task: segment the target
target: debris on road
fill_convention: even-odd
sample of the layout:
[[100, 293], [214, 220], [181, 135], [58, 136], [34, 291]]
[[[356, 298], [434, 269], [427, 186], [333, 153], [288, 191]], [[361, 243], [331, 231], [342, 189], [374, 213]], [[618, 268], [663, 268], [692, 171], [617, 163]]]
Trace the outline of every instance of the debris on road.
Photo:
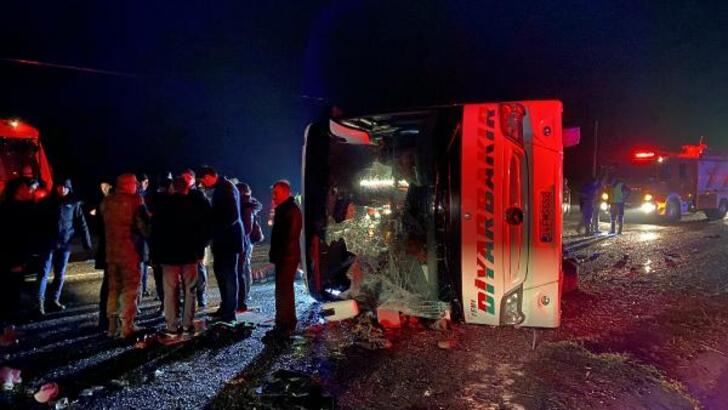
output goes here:
[[338, 321], [353, 318], [359, 314], [359, 307], [357, 302], [352, 299], [339, 301], [330, 302], [323, 304], [322, 313], [326, 321]]
[[630, 258], [628, 254], [624, 254], [620, 260], [616, 262], [613, 266], [616, 269], [621, 269], [625, 268]]
[[400, 311], [384, 307], [378, 307], [376, 310], [377, 320], [381, 326], [387, 329], [391, 329], [400, 328], [402, 324], [401, 322]]
[[455, 348], [458, 344], [456, 340], [452, 339], [447, 339], [449, 340], [444, 340], [438, 341], [437, 345], [440, 349], [447, 350]]
[[39, 403], [47, 403], [53, 400], [58, 396], [59, 392], [59, 386], [55, 383], [47, 383], [42, 385], [40, 389], [33, 396], [35, 400]]
[[335, 403], [333, 397], [325, 392], [321, 383], [309, 375], [303, 373], [287, 370], [278, 370], [272, 374], [271, 378], [263, 385], [256, 388], [255, 393], [260, 397], [264, 408], [293, 408], [316, 409], [331, 409], [335, 408]]
[[20, 370], [9, 367], [3, 367], [0, 371], [0, 381], [2, 381], [4, 391], [9, 391], [14, 389], [15, 385], [22, 383], [21, 372]]
[[16, 345], [20, 343], [20, 337], [22, 336], [22, 332], [17, 331], [16, 327], [13, 325], [9, 325], [4, 328], [3, 333], [0, 337], [0, 346], [5, 347]]

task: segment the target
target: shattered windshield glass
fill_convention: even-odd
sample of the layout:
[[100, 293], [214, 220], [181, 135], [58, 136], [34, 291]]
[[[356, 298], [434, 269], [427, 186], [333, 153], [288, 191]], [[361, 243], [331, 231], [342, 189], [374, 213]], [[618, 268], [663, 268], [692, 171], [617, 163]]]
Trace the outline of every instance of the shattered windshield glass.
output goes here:
[[[372, 307], [388, 307], [409, 314], [439, 319], [449, 306], [440, 300], [440, 255], [437, 244], [438, 226], [436, 193], [438, 170], [443, 163], [448, 137], [439, 138], [433, 130], [432, 118], [424, 116], [416, 121], [400, 124], [370, 121], [385, 129], [384, 133], [371, 132], [369, 144], [354, 144], [329, 136], [318, 142], [310, 141], [307, 146], [306, 187], [307, 237], [309, 277], [315, 288], [328, 297], [343, 299], [353, 298]], [[315, 165], [308, 162], [317, 157]]]

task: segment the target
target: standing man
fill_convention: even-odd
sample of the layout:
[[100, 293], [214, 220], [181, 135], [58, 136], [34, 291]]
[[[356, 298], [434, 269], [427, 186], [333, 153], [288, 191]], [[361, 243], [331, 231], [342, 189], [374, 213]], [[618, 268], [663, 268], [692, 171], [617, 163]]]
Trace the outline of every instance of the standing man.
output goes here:
[[[208, 263], [210, 248], [208, 244], [205, 249], [203, 258], [198, 263], [198, 279], [196, 289], [196, 293], [198, 308], [205, 309], [208, 303], [206, 289], [208, 273]], [[210, 201], [201, 190], [199, 190], [197, 186], [196, 174], [193, 169], [187, 168], [180, 175], [186, 182], [189, 187], [189, 195], [203, 199]], [[209, 219], [207, 225], [209, 230]]]
[[108, 334], [111, 338], [116, 336], [119, 324], [121, 318], [121, 336], [125, 338], [132, 336], [138, 329], [134, 323], [137, 312], [137, 300], [140, 287], [140, 265], [141, 261], [140, 244], [146, 235], [148, 216], [142, 197], [137, 193], [137, 182], [135, 174], [121, 174], [117, 179], [114, 193], [104, 199], [101, 205], [101, 211], [104, 221], [106, 240], [106, 258], [108, 278], [108, 291], [107, 314], [109, 322]]
[[235, 314], [238, 295], [238, 266], [240, 257], [243, 250], [243, 231], [240, 213], [240, 196], [236, 187], [227, 179], [218, 175], [217, 171], [209, 167], [205, 167], [201, 170], [199, 178], [203, 187], [212, 191], [211, 199], [211, 225], [212, 241], [213, 267], [220, 291], [221, 301], [219, 310], [214, 314], [220, 321], [234, 324], [236, 318]]
[[194, 333], [193, 322], [195, 311], [195, 293], [198, 277], [198, 264], [203, 258], [205, 248], [209, 239], [207, 225], [210, 203], [203, 197], [190, 194], [190, 186], [183, 177], [178, 177], [174, 182], [174, 192], [158, 207], [154, 216], [155, 222], [155, 263], [162, 264], [164, 289], [164, 314], [166, 322], [166, 333], [171, 336], [177, 335], [180, 329], [179, 310], [179, 296], [181, 283], [184, 296], [184, 305], [182, 319], [182, 330], [186, 333]]
[[590, 235], [594, 233], [594, 221], [595, 205], [597, 213], [599, 209], [596, 198], [598, 193], [600, 182], [596, 179], [591, 179], [583, 186], [579, 193], [580, 207], [582, 215], [582, 220], [581, 225], [584, 226], [586, 235]]
[[[140, 248], [141, 262], [140, 261], [141, 279], [141, 291], [139, 303], [141, 303], [141, 296], [145, 297], [150, 295], [147, 284], [148, 284], [148, 272], [150, 265], [150, 250], [148, 241], [143, 238], [139, 244]], [[141, 196], [144, 201], [146, 201], [148, 196], [149, 182], [148, 174], [142, 173], [137, 175], [138, 185], [137, 193]]]
[[89, 231], [80, 201], [73, 194], [71, 179], [67, 179], [60, 183], [56, 184], [55, 195], [48, 200], [48, 209], [51, 226], [55, 237], [52, 249], [44, 255], [43, 265], [38, 278], [39, 288], [38, 292], [39, 312], [45, 315], [46, 297], [46, 292], [51, 271], [54, 273], [54, 279], [51, 286], [53, 299], [48, 308], [58, 311], [66, 309], [60, 301], [61, 294], [71, 249], [70, 242], [77, 232], [81, 237], [83, 248], [88, 252], [91, 248], [91, 241]]
[[616, 224], [618, 227], [616, 233], [622, 235], [624, 214], [626, 200], [629, 196], [630, 192], [630, 188], [622, 181], [616, 178], [612, 178], [612, 182], [610, 186], [609, 194], [610, 208], [610, 222], [611, 220], [610, 234], [615, 234]]
[[296, 272], [301, 259], [300, 246], [300, 235], [302, 227], [302, 214], [291, 193], [290, 183], [285, 180], [278, 180], [272, 187], [272, 199], [275, 211], [269, 256], [270, 261], [275, 265], [275, 273], [276, 323], [273, 335], [279, 337], [288, 337], [295, 329], [297, 321], [295, 309], [294, 282]]
[[254, 244], [254, 239], [251, 235], [257, 214], [262, 209], [262, 205], [252, 195], [252, 190], [248, 184], [242, 182], [236, 185], [240, 193], [241, 203], [241, 215], [244, 231], [244, 249], [239, 268], [238, 276], [239, 290], [238, 303], [237, 307], [239, 311], [246, 311], [248, 308], [248, 300], [251, 288], [252, 280], [251, 260]]

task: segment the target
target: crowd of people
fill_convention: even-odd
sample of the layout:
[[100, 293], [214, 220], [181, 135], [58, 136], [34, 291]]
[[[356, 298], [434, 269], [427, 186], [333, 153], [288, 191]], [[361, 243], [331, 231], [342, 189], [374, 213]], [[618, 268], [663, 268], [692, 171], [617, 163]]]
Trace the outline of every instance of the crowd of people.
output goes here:
[[[130, 337], [140, 330], [135, 324], [142, 297], [150, 295], [147, 278], [150, 269], [154, 278], [157, 298], [162, 302], [159, 313], [165, 316], [164, 336], [173, 337], [194, 333], [193, 319], [197, 310], [207, 308], [208, 269], [210, 261], [220, 293], [220, 306], [208, 315], [214, 320], [234, 327], [237, 313], [248, 310], [252, 276], [251, 260], [254, 246], [264, 238], [257, 216], [263, 205], [253, 197], [250, 185], [226, 178], [210, 167], [204, 167], [197, 173], [188, 168], [174, 177], [169, 173], [161, 176], [155, 189], [151, 191], [148, 176], [128, 173], [118, 176], [114, 184], [102, 183], [100, 189], [103, 197], [98, 208], [92, 212], [97, 223], [96, 268], [104, 271], [99, 294], [99, 328], [111, 337]], [[12, 321], [20, 303], [24, 280], [29, 274], [37, 277], [37, 303], [33, 310], [39, 315], [66, 309], [61, 300], [63, 284], [71, 250], [71, 241], [78, 235], [84, 248], [90, 250], [92, 242], [81, 201], [74, 195], [71, 180], [58, 181], [51, 195], [33, 177], [21, 177], [9, 184], [0, 203], [1, 248], [0, 271], [7, 279], [0, 312], [5, 322]], [[296, 325], [293, 283], [300, 260], [299, 238], [302, 226], [301, 211], [291, 195], [291, 186], [286, 180], [279, 180], [272, 185], [272, 196], [275, 213], [271, 239], [270, 260], [276, 267], [276, 326], [270, 334], [275, 337], [288, 337]], [[52, 272], [54, 280], [48, 284]]]

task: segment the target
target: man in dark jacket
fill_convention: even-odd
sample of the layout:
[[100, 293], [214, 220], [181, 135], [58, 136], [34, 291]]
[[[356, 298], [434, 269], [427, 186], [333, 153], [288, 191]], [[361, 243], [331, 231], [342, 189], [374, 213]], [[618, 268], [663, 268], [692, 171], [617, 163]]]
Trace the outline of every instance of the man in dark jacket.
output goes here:
[[88, 252], [91, 248], [91, 241], [89, 231], [82, 208], [82, 203], [73, 194], [71, 179], [67, 179], [55, 185], [55, 195], [47, 199], [49, 226], [54, 231], [53, 246], [43, 257], [42, 269], [39, 273], [38, 281], [39, 285], [38, 292], [39, 313], [45, 314], [46, 298], [46, 292], [51, 271], [54, 273], [54, 279], [51, 285], [52, 301], [48, 301], [48, 308], [55, 310], [64, 310], [65, 306], [60, 301], [61, 294], [71, 249], [71, 241], [76, 233], [80, 235], [83, 247]]
[[181, 282], [184, 292], [184, 305], [182, 327], [183, 332], [193, 332], [193, 322], [195, 311], [195, 292], [197, 284], [198, 266], [204, 255], [204, 250], [209, 239], [209, 221], [211, 206], [204, 197], [190, 194], [190, 187], [184, 178], [178, 177], [174, 183], [174, 193], [158, 206], [153, 217], [153, 238], [155, 263], [161, 264], [163, 269], [164, 297], [164, 313], [166, 321], [166, 332], [175, 336], [179, 329], [179, 295]]
[[244, 250], [240, 262], [238, 273], [239, 292], [237, 309], [240, 311], [246, 311], [252, 281], [252, 276], [251, 261], [254, 244], [251, 238], [251, 234], [255, 221], [258, 212], [262, 210], [262, 206], [258, 200], [252, 196], [252, 191], [249, 185], [242, 182], [236, 185], [240, 193], [241, 203], [241, 218], [243, 223], [244, 233]]
[[297, 321], [295, 309], [294, 284], [295, 275], [301, 259], [300, 246], [300, 237], [302, 226], [302, 213], [291, 194], [290, 183], [284, 180], [279, 180], [272, 186], [272, 198], [275, 208], [275, 212], [269, 256], [270, 261], [275, 265], [276, 279], [275, 293], [276, 301], [276, 314], [274, 335], [285, 337], [294, 331]]
[[212, 190], [211, 201], [212, 210], [211, 220], [213, 267], [221, 295], [221, 306], [215, 315], [223, 322], [235, 322], [235, 313], [237, 304], [238, 290], [237, 270], [240, 256], [243, 250], [243, 231], [240, 213], [240, 197], [237, 189], [232, 182], [221, 176], [212, 168], [206, 167], [200, 171], [200, 181], [204, 188]]
[[[198, 263], [198, 281], [196, 289], [197, 302], [200, 309], [206, 308], [208, 303], [206, 289], [207, 285], [208, 269], [206, 257]], [[204, 193], [197, 187], [196, 173], [191, 169], [187, 168], [181, 172], [180, 176], [186, 181], [190, 190], [189, 195], [208, 200]], [[210, 253], [209, 244], [206, 248], [206, 254]]]

